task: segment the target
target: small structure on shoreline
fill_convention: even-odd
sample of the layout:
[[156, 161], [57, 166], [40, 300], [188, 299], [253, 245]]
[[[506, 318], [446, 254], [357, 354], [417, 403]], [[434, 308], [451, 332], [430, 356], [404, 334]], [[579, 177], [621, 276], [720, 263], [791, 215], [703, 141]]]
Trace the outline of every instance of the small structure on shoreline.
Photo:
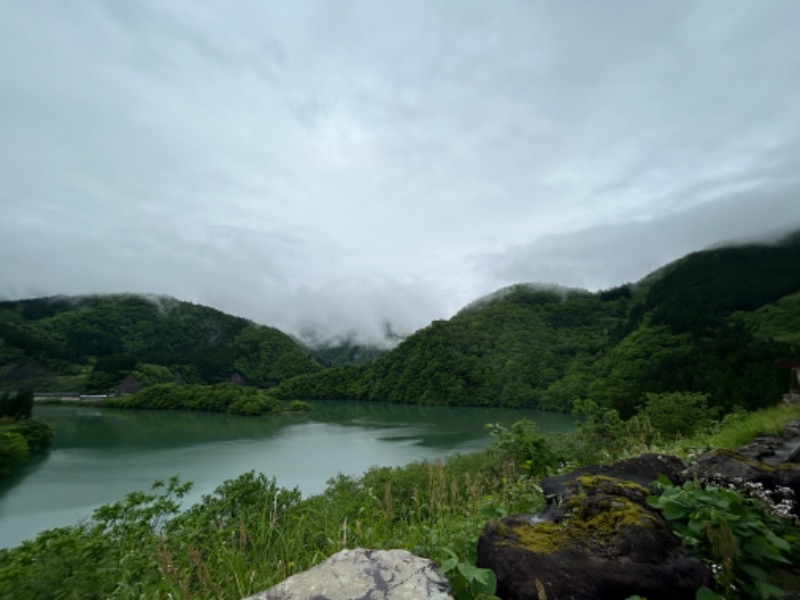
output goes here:
[[82, 394], [75, 392], [34, 392], [34, 402], [41, 403], [56, 403], [79, 404], [102, 404], [108, 397], [114, 397], [114, 394]]

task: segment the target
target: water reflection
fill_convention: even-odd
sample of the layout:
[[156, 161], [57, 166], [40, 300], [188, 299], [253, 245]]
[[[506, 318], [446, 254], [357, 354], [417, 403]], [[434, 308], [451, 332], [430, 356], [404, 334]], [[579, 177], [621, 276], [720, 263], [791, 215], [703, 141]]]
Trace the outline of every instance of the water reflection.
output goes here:
[[0, 485], [0, 547], [12, 546], [46, 528], [69, 524], [90, 516], [93, 509], [102, 504], [119, 500], [130, 491], [148, 489], [152, 481], [179, 474], [182, 480], [195, 482], [188, 501], [194, 503], [225, 481], [252, 469], [275, 477], [282, 487], [298, 487], [305, 495], [321, 492], [328, 480], [340, 472], [357, 476], [373, 465], [387, 466], [443, 456], [452, 451], [478, 448], [489, 441], [483, 425], [492, 421], [507, 425], [524, 416], [536, 421], [542, 431], [564, 431], [573, 428], [571, 417], [535, 411], [477, 408], [423, 407], [410, 405], [342, 402], [317, 402], [310, 413], [259, 418], [177, 411], [131, 411], [98, 407], [36, 406], [36, 413], [51, 423], [57, 433], [54, 446], [48, 454], [37, 457]]

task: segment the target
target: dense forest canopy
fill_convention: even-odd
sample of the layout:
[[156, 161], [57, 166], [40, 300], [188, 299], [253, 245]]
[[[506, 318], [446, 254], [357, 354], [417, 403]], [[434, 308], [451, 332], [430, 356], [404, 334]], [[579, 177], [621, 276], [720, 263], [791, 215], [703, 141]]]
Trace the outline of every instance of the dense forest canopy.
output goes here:
[[754, 408], [775, 402], [791, 383], [788, 370], [778, 368], [787, 358], [800, 356], [797, 321], [800, 317], [800, 236], [794, 235], [774, 245], [749, 245], [696, 252], [662, 268], [637, 283], [622, 285], [596, 293], [536, 286], [513, 286], [476, 302], [448, 321], [438, 321], [410, 336], [393, 351], [366, 366], [333, 369], [288, 380], [275, 391], [278, 396], [317, 399], [339, 398], [462, 405], [524, 406], [569, 411], [578, 400], [593, 400], [629, 416], [644, 404], [646, 393], [688, 392], [708, 394], [712, 405], [728, 410], [735, 407]]
[[0, 302], [0, 378], [0, 382], [14, 388], [22, 381], [39, 389], [94, 391], [112, 391], [127, 379], [133, 390], [157, 383], [214, 383], [233, 381], [264, 387], [274, 386], [287, 378], [321, 369], [308, 353], [283, 332], [209, 308], [165, 297], [148, 297], [132, 295], [105, 295], [73, 298], [46, 298]]
[[788, 370], [777, 367], [800, 356], [800, 235], [792, 235], [779, 243], [716, 248], [694, 253], [661, 268], [640, 281], [597, 292], [539, 285], [513, 285], [472, 303], [449, 320], [436, 321], [406, 338], [390, 351], [361, 346], [352, 339], [314, 349], [306, 348], [280, 331], [208, 308], [167, 298], [126, 295], [45, 298], [0, 302], [0, 389], [15, 389], [23, 385], [61, 391], [132, 392], [158, 384], [212, 384], [228, 382], [270, 389], [270, 394], [281, 399], [349, 399], [430, 404], [519, 406], [568, 411], [579, 401], [591, 400], [629, 416], [642, 407], [647, 394], [679, 392], [706, 394], [712, 406], [754, 408], [774, 402], [791, 385]]

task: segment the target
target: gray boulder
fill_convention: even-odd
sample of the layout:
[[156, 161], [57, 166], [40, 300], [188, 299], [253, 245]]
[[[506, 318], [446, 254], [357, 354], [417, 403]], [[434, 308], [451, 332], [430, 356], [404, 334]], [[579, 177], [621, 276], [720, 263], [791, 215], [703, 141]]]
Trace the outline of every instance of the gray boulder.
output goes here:
[[404, 550], [370, 550], [358, 548], [339, 552], [313, 568], [288, 578], [279, 584], [246, 600], [452, 600], [449, 590], [449, 582], [438, 570], [432, 561], [418, 557]]
[[800, 496], [800, 464], [785, 462], [775, 465], [757, 461], [739, 452], [721, 449], [715, 449], [699, 457], [690, 470], [691, 474], [702, 481], [722, 483], [731, 483], [739, 487], [747, 483], [761, 484], [765, 490], [772, 492], [787, 488], [791, 491], [795, 500], [793, 511], [796, 515], [800, 514], [800, 504], [796, 501]]
[[761, 463], [774, 466], [784, 463], [800, 463], [800, 421], [796, 420], [788, 423], [783, 427], [782, 436], [761, 436], [756, 438], [750, 443], [738, 450], [742, 454]]

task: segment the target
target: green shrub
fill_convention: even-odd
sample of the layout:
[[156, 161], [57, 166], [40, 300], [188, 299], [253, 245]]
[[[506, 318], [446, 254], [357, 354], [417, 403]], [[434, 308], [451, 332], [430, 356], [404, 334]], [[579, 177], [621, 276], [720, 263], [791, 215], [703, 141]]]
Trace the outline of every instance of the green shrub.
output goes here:
[[30, 450], [24, 437], [20, 434], [3, 428], [0, 432], [0, 477], [7, 476], [17, 464], [23, 461], [28, 457]]
[[498, 424], [487, 425], [487, 429], [494, 438], [490, 448], [498, 454], [501, 460], [510, 461], [516, 468], [529, 475], [542, 476], [546, 475], [554, 462], [554, 453], [548, 437], [540, 432], [536, 424], [528, 419], [523, 419], [516, 422], [508, 429]]
[[[661, 495], [648, 497], [648, 503], [661, 511], [683, 543], [709, 565], [714, 576], [718, 593], [724, 598], [764, 600], [783, 597], [783, 592], [769, 580], [769, 572], [777, 566], [790, 564], [793, 537], [791, 523], [785, 514], [786, 505], [775, 507], [760, 499], [745, 495], [742, 491], [713, 484], [703, 486], [691, 481], [676, 487], [663, 477], [659, 480], [663, 490]], [[706, 590], [705, 597], [714, 597]]]
[[709, 398], [707, 394], [683, 392], [674, 392], [670, 393], [645, 394], [645, 404], [639, 409], [638, 414], [643, 417], [648, 419], [655, 429], [670, 436], [688, 436], [699, 430], [706, 428], [710, 425], [717, 411], [708, 406]]
[[49, 448], [55, 435], [53, 429], [44, 421], [37, 417], [21, 419], [6, 427], [6, 430], [23, 436], [30, 450], [41, 451], [45, 450]]

